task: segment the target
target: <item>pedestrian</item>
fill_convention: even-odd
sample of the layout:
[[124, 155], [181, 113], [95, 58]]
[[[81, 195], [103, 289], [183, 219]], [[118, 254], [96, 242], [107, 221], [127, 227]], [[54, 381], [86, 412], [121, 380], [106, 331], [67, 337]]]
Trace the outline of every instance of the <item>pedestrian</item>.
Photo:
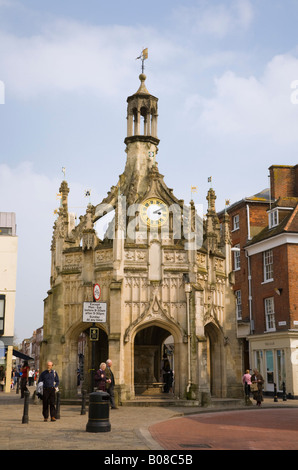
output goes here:
[[12, 371], [13, 387], [12, 386], [13, 390], [16, 385], [17, 383], [17, 371], [15, 367], [14, 367]]
[[21, 399], [24, 398], [24, 392], [29, 389], [27, 389], [27, 385], [29, 376], [29, 371], [30, 369], [27, 361], [24, 361], [23, 366], [21, 369], [21, 397], [20, 397]]
[[251, 375], [249, 370], [247, 369], [245, 373], [242, 378], [243, 386], [244, 384], [245, 395], [249, 397], [250, 396], [251, 388]]
[[173, 375], [172, 371], [170, 367], [170, 363], [167, 357], [168, 356], [164, 356], [163, 363], [163, 369], [162, 367], [163, 375], [164, 388], [163, 391], [164, 393], [168, 393], [172, 387]]
[[106, 364], [103, 362], [102, 362], [99, 367], [99, 369], [96, 373], [94, 379], [97, 389], [105, 392], [106, 390], [106, 384], [108, 380], [110, 383], [110, 379], [107, 379], [106, 374]]
[[5, 371], [3, 366], [1, 364], [0, 369], [0, 387], [1, 391], [4, 391], [5, 379]]
[[106, 390], [107, 392], [110, 396], [111, 409], [118, 409], [115, 403], [114, 389], [115, 383], [114, 375], [111, 369], [112, 365], [112, 360], [110, 359], [109, 358], [106, 362], [107, 367], [106, 370], [106, 375], [107, 379], [110, 379], [110, 382], [107, 382], [106, 386]]
[[49, 415], [49, 408], [50, 412], [51, 421], [56, 421], [55, 395], [55, 392], [58, 387], [59, 383], [59, 378], [57, 372], [53, 368], [53, 362], [48, 361], [47, 365], [47, 369], [42, 372], [39, 377], [38, 383], [43, 382], [43, 397], [42, 395], [43, 403], [43, 410], [42, 412], [45, 423], [48, 419]]
[[253, 395], [253, 399], [257, 401], [256, 406], [261, 406], [261, 402], [263, 401], [263, 394], [262, 392], [264, 380], [262, 376], [257, 369], [254, 369], [251, 378], [251, 387]]
[[39, 370], [36, 370], [34, 376], [34, 386], [36, 386], [38, 377], [39, 375]]
[[34, 373], [33, 369], [30, 369], [29, 371], [28, 382], [29, 386], [32, 386], [33, 384], [34, 377]]

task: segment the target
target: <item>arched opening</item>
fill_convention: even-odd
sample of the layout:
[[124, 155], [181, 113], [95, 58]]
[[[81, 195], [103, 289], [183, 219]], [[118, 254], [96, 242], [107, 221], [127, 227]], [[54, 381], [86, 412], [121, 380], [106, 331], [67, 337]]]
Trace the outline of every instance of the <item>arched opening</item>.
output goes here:
[[108, 338], [106, 332], [100, 328], [98, 330], [99, 335], [97, 340], [92, 340], [90, 336], [90, 327], [89, 327], [79, 333], [77, 344], [77, 391], [80, 395], [82, 387], [92, 393], [94, 385], [91, 380], [92, 374], [92, 370], [94, 367], [95, 371], [99, 368], [99, 364], [106, 361], [108, 357]]
[[159, 326], [153, 325], [142, 329], [136, 334], [134, 342], [134, 384], [135, 394], [138, 395], [152, 391], [159, 393], [163, 391], [163, 373], [162, 368], [164, 356], [167, 351], [167, 339], [172, 337], [171, 344], [171, 362], [173, 365], [174, 349], [174, 340], [169, 331]]
[[222, 350], [222, 336], [219, 329], [212, 323], [210, 323], [205, 326], [205, 334], [207, 338], [207, 366], [210, 383], [210, 390], [211, 396], [218, 398], [222, 397], [223, 377]]
[[148, 113], [148, 109], [145, 107], [141, 107], [140, 114], [143, 119], [143, 126], [142, 124], [143, 130], [143, 135], [150, 135], [150, 125], [151, 123], [150, 118], [150, 114]]

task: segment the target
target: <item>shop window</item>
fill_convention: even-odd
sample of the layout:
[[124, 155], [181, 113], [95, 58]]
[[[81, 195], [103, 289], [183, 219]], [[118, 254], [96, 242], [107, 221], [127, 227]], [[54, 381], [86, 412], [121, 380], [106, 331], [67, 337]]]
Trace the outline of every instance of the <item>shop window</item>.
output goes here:
[[277, 368], [278, 386], [278, 390], [281, 391], [282, 391], [283, 386], [283, 382], [286, 382], [286, 376], [285, 359], [285, 355], [284, 350], [276, 350], [276, 360]]
[[4, 295], [0, 295], [0, 335], [3, 335], [4, 333], [4, 328], [5, 310], [5, 297]]

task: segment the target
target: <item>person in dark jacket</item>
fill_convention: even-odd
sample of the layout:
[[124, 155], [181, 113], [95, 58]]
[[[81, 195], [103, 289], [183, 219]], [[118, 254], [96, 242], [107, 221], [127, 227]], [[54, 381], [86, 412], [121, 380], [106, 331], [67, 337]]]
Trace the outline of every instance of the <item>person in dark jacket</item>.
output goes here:
[[29, 371], [30, 369], [27, 361], [25, 361], [22, 368], [21, 369], [22, 376], [21, 377], [21, 386], [20, 384], [21, 392], [21, 397], [19, 398], [24, 398], [24, 392], [28, 390], [27, 387], [27, 385], [29, 377]]
[[40, 374], [39, 378], [38, 383], [43, 382], [43, 413], [44, 421], [47, 421], [49, 416], [49, 407], [50, 409], [50, 413], [51, 421], [56, 421], [55, 395], [55, 392], [59, 384], [59, 378], [57, 372], [53, 368], [53, 362], [49, 361], [47, 364], [47, 369]]
[[111, 369], [112, 365], [112, 360], [110, 359], [109, 358], [106, 362], [107, 367], [106, 370], [106, 375], [107, 379], [110, 379], [110, 382], [107, 382], [106, 387], [107, 392], [110, 396], [110, 401], [112, 410], [113, 409], [117, 409], [117, 407], [115, 403], [115, 399], [114, 390], [115, 382], [114, 375]]
[[264, 380], [262, 376], [257, 369], [254, 369], [251, 378], [251, 383], [253, 384], [257, 384], [257, 390], [253, 391], [253, 399], [256, 400], [257, 404], [257, 406], [261, 406], [261, 402], [263, 401], [263, 395], [262, 391], [264, 382]]
[[94, 378], [95, 385], [99, 391], [100, 390], [106, 392], [106, 383], [109, 382], [110, 384], [110, 379], [107, 379], [106, 374], [106, 365], [103, 361], [103, 363], [101, 363], [99, 367], [101, 367], [97, 371]]

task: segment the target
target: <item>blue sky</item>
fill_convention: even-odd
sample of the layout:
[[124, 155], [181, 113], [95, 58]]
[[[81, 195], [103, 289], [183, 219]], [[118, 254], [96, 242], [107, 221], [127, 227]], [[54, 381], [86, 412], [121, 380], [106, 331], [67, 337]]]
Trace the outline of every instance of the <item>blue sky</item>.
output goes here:
[[177, 197], [189, 202], [191, 186], [197, 185], [196, 203], [205, 205], [210, 175], [217, 195], [217, 210], [223, 209], [225, 199], [230, 199], [232, 203], [268, 187], [268, 167], [273, 164], [296, 165], [298, 142], [298, 106], [291, 101], [291, 83], [298, 79], [298, 2], [293, 0], [161, 0], [145, 3], [137, 1], [70, 0], [45, 2], [38, 0], [0, 0], [0, 80], [5, 84], [5, 104], [0, 104], [0, 211], [16, 211], [19, 242], [15, 332], [20, 341], [43, 323], [43, 301], [49, 288], [50, 266], [50, 248], [54, 218], [53, 211], [59, 204], [56, 198], [63, 175], [61, 169], [66, 166], [66, 178], [70, 186], [69, 205], [78, 216], [84, 213], [88, 201], [84, 196], [85, 189], [91, 189], [91, 203], [97, 204], [117, 181], [125, 166], [126, 98], [137, 90], [139, 85], [140, 61], [134, 60], [145, 46], [149, 48], [149, 57], [145, 64], [147, 90], [159, 98], [158, 135], [160, 139], [158, 158], [159, 169]]

